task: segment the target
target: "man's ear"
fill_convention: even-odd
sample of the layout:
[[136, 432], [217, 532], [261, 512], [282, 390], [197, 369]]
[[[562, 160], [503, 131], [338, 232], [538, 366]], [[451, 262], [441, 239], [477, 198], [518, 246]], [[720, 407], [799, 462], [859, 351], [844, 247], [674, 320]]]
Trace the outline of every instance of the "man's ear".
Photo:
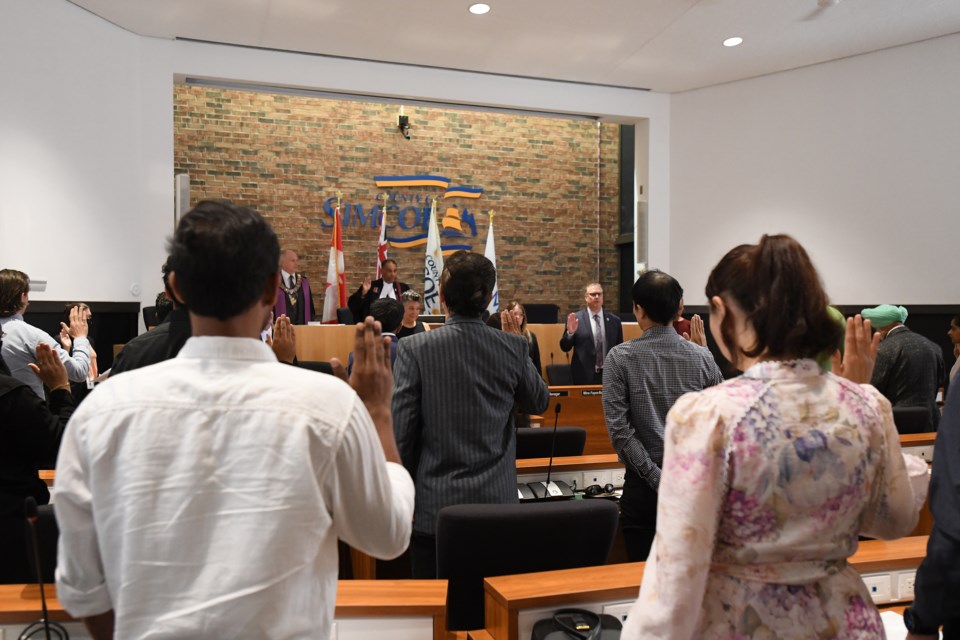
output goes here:
[[262, 301], [265, 306], [274, 307], [276, 304], [278, 296], [281, 276], [279, 270], [267, 278], [267, 283], [263, 293]]
[[169, 292], [165, 288], [165, 293], [169, 293], [178, 304], [182, 306], [186, 306], [183, 301], [184, 299], [182, 294], [179, 290], [176, 280], [176, 275], [175, 271], [171, 271], [169, 274], [167, 279]]
[[643, 308], [639, 304], [634, 303], [633, 307], [633, 311], [634, 315], [638, 322], [645, 318], [647, 314]]

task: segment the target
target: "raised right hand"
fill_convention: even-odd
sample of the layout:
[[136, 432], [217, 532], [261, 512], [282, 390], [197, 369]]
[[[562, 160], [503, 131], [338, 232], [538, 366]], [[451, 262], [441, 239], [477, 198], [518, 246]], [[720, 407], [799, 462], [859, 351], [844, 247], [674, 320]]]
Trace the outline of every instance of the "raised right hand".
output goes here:
[[568, 335], [573, 335], [577, 331], [579, 324], [578, 320], [575, 313], [570, 313], [567, 318], [566, 325], [566, 330]]
[[362, 295], [366, 295], [370, 290], [372, 285], [372, 283], [371, 279], [367, 279], [362, 282]]
[[69, 318], [69, 334], [74, 339], [88, 337], [88, 324], [84, 313], [78, 305], [71, 308]]

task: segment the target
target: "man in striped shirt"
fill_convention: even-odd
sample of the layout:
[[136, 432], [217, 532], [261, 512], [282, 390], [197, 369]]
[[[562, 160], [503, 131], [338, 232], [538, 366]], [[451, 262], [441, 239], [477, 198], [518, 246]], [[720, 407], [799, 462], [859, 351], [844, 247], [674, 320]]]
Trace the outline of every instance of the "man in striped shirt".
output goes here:
[[416, 493], [413, 530], [410, 549], [414, 578], [436, 578], [436, 521], [438, 512], [445, 506], [472, 503], [517, 503], [514, 410], [535, 414], [546, 410], [549, 398], [547, 387], [529, 357], [528, 346], [511, 314], [502, 314], [503, 331], [487, 326], [480, 318], [491, 299], [497, 273], [491, 261], [479, 254], [459, 250], [447, 259], [440, 280], [440, 298], [448, 315], [444, 327], [400, 339], [394, 371], [395, 387], [392, 410], [396, 440], [404, 466], [414, 478]]
[[629, 561], [646, 561], [656, 530], [657, 497], [664, 452], [664, 427], [667, 413], [681, 395], [723, 382], [723, 377], [710, 351], [681, 336], [674, 330], [672, 323], [678, 312], [683, 290], [675, 278], [654, 269], [641, 275], [632, 288], [633, 310], [643, 334], [638, 338], [613, 348], [606, 357], [603, 369], [603, 404], [606, 423], [613, 446], [627, 469], [621, 502], [621, 520]]

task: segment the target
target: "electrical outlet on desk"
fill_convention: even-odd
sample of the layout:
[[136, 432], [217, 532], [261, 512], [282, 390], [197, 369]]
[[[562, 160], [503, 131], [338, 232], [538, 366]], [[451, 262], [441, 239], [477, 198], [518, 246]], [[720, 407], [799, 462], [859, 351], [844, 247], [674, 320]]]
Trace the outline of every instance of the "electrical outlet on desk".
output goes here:
[[611, 471], [612, 477], [611, 483], [618, 488], [623, 488], [625, 481], [625, 469], [621, 468], [622, 469], [616, 469]]
[[596, 485], [603, 486], [612, 483], [612, 472], [608, 470], [595, 470], [593, 471], [584, 471], [583, 476], [584, 486]]
[[605, 614], [610, 615], [616, 618], [622, 623], [626, 621], [629, 612], [634, 602], [621, 602], [617, 603], [608, 604], [603, 607], [602, 613]]
[[890, 602], [893, 598], [892, 588], [893, 584], [891, 574], [885, 573], [883, 574], [874, 574], [861, 576], [863, 581], [869, 592], [874, 603], [881, 604]]
[[916, 571], [906, 571], [900, 573], [898, 577], [899, 581], [898, 588], [898, 600], [913, 600], [914, 596], [914, 587], [916, 576]]

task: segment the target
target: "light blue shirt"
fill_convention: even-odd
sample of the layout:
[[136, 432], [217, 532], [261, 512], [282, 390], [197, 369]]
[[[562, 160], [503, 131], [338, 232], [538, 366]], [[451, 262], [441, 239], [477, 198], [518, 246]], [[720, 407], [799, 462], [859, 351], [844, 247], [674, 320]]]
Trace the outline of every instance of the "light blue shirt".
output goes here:
[[20, 313], [4, 318], [0, 318], [0, 325], [3, 331], [3, 341], [2, 356], [13, 377], [30, 387], [39, 398], [44, 398], [43, 383], [33, 372], [28, 365], [36, 362], [36, 348], [41, 343], [47, 343], [52, 347], [64, 364], [70, 381], [81, 382], [85, 380], [90, 368], [90, 344], [88, 338], [74, 338], [73, 343], [73, 351], [72, 355], [63, 349], [59, 342], [45, 332], [25, 322]]

